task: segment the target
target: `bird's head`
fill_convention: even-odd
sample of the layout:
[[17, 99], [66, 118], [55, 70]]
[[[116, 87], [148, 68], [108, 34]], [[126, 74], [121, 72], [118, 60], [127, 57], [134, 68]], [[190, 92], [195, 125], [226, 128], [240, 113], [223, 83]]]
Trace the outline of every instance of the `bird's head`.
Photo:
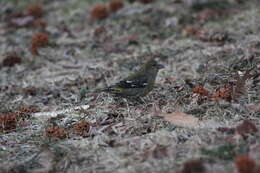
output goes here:
[[153, 70], [157, 71], [165, 67], [161, 64], [158, 64], [157, 61], [156, 61], [153, 59], [149, 60], [145, 65], [144, 63], [143, 70], [148, 71], [149, 70]]

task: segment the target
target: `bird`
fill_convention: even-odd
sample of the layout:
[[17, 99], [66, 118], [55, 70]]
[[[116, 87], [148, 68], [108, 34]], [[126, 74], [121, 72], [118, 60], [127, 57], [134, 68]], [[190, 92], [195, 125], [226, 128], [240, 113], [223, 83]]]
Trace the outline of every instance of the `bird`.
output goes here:
[[91, 92], [91, 93], [95, 93], [106, 92], [117, 96], [128, 97], [143, 97], [145, 96], [153, 89], [156, 78], [157, 75], [160, 69], [164, 68], [165, 67], [161, 64], [157, 63], [157, 61], [153, 59], [150, 59], [149, 61], [142, 65], [140, 69], [136, 72], [123, 79], [118, 82], [107, 87], [98, 89]]

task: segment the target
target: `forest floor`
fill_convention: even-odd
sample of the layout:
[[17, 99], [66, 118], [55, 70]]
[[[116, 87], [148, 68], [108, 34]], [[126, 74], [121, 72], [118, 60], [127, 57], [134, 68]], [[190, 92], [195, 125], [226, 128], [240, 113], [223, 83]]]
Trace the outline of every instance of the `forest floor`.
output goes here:
[[[61, 1], [42, 0], [35, 5], [34, 1], [2, 0], [0, 12], [0, 134], [0, 172], [28, 172], [32, 173], [61, 172], [94, 172], [98, 173], [113, 172], [173, 172], [188, 173], [195, 172], [226, 173], [239, 172], [258, 173], [260, 169], [260, 76], [260, 0], [163, 0], [145, 4], [138, 2], [123, 1], [122, 7], [119, 0], [107, 11], [109, 1], [65, 0]], [[92, 90], [113, 84], [136, 70], [150, 58], [154, 58], [166, 67], [158, 73], [155, 87], [141, 102], [119, 98], [107, 93], [88, 94], [88, 90]], [[106, 6], [100, 5], [94, 10], [98, 3]], [[116, 7], [120, 8], [117, 12]]]

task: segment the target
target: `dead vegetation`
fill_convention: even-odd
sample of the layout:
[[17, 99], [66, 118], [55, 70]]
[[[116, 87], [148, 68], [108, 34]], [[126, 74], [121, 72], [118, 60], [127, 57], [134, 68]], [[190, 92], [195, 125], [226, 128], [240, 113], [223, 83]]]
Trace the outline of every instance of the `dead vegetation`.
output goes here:
[[[216, 173], [221, 172], [258, 173], [260, 169], [259, 116], [260, 111], [259, 106], [260, 74], [259, 70], [260, 54], [260, 14], [258, 1], [232, 1], [226, 0], [216, 1], [184, 0], [178, 1], [134, 0], [124, 1], [119, 0], [103, 1], [57, 1], [34, 3], [27, 1], [5, 0], [1, 3], [0, 30], [0, 101], [0, 171], [5, 172], [171, 172], [188, 173], [193, 172], [202, 173], [207, 172]], [[152, 56], [166, 67], [158, 75], [155, 88], [149, 95], [139, 100], [118, 98], [105, 93], [89, 95], [88, 91], [113, 84], [135, 70]]]

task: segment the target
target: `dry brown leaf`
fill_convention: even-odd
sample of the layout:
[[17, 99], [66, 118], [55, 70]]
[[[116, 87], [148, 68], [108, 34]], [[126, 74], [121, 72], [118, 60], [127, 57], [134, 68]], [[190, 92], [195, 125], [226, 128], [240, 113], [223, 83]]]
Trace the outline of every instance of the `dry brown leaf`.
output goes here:
[[206, 170], [203, 160], [197, 159], [192, 159], [194, 160], [189, 160], [183, 163], [183, 164], [182, 168], [181, 173], [190, 173], [194, 172], [198, 173], [202, 173], [206, 172]]
[[177, 126], [186, 127], [195, 128], [199, 126], [199, 119], [191, 115], [181, 112], [172, 112], [174, 113], [164, 114], [163, 114], [158, 115], [164, 118], [164, 119], [172, 124]]
[[192, 91], [194, 93], [198, 94], [202, 96], [209, 96], [209, 91], [206, 90], [203, 85], [200, 84], [196, 86]]
[[241, 173], [255, 173], [257, 172], [256, 169], [257, 166], [255, 160], [254, 160], [248, 156], [246, 155], [242, 155], [244, 156], [237, 156], [235, 159], [235, 164], [238, 172]]
[[245, 120], [241, 123], [241, 124], [236, 127], [236, 132], [240, 135], [244, 137], [245, 137], [250, 134], [256, 134], [254, 133], [258, 132], [258, 128], [257, 127], [254, 123], [253, 121], [247, 119]]

